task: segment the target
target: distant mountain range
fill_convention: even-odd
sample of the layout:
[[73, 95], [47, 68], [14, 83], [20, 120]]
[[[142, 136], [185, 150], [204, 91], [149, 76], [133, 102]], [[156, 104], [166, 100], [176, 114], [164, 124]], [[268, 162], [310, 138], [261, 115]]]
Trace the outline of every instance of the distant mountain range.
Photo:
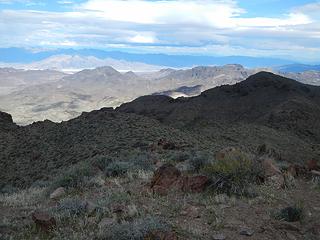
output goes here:
[[166, 66], [175, 68], [191, 67], [205, 65], [205, 66], [212, 65], [219, 65], [219, 66], [232, 63], [237, 63], [250, 68], [263, 67], [272, 67], [292, 64], [297, 62], [291, 60], [272, 58], [237, 56], [225, 56], [227, 57], [211, 56], [175, 55], [159, 54], [140, 54], [112, 51], [108, 51], [93, 49], [67, 49], [45, 50], [32, 49], [14, 48], [0, 48], [0, 62], [5, 63], [19, 63], [28, 64], [44, 60], [50, 57], [58, 55], [65, 55], [87, 57], [94, 57], [102, 60], [107, 59], [121, 60], [129, 62], [135, 62], [144, 63], [149, 65]]
[[[262, 69], [248, 69], [238, 64], [231, 64], [219, 67], [195, 67], [190, 69], [178, 70], [168, 68], [157, 71], [136, 73], [131, 71], [122, 73], [109, 66], [92, 69], [88, 69], [72, 74], [66, 74], [52, 70], [37, 70], [27, 71], [8, 68], [0, 69], [0, 111], [9, 112], [13, 117], [15, 122], [23, 125], [37, 121], [48, 119], [59, 122], [67, 120], [78, 116], [84, 111], [89, 111], [105, 107], [115, 107], [141, 96], [150, 94], [161, 95], [166, 95], [174, 98], [183, 97], [195, 96], [208, 89], [223, 85], [231, 85], [242, 81], [261, 70]], [[300, 73], [281, 73], [281, 75], [295, 79], [301, 82], [316, 85], [320, 85], [320, 72], [312, 71]]]
[[145, 72], [156, 71], [165, 67], [159, 66], [151, 65], [139, 62], [131, 62], [123, 60], [119, 60], [110, 58], [102, 59], [92, 56], [66, 55], [54, 55], [42, 60], [29, 63], [0, 63], [0, 67], [11, 67], [23, 69], [30, 69], [43, 70], [48, 69], [61, 71], [71, 73], [80, 71], [84, 69], [93, 69], [99, 67], [106, 66], [110, 66], [120, 71], [130, 71]]
[[320, 65], [315, 65], [297, 64], [289, 64], [291, 65], [286, 65], [278, 67], [275, 69], [281, 72], [290, 72], [295, 73], [309, 71], [320, 71]]

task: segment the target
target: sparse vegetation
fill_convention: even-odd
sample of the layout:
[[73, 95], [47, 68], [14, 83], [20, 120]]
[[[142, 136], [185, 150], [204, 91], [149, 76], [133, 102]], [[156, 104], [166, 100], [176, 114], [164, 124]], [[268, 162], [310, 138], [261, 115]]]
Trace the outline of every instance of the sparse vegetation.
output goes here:
[[57, 213], [64, 217], [77, 216], [84, 214], [86, 211], [87, 203], [84, 201], [78, 198], [67, 198], [59, 201], [56, 208], [55, 208]]
[[204, 173], [211, 177], [213, 181], [212, 188], [215, 192], [219, 193], [234, 194], [240, 196], [250, 196], [252, 195], [250, 186], [258, 181], [261, 171], [258, 164], [251, 158], [246, 154], [240, 151], [232, 151], [234, 152], [227, 153], [223, 159], [220, 159], [211, 164], [205, 166], [202, 170]]
[[155, 217], [147, 216], [149, 217], [135, 219], [134, 221], [125, 223], [119, 224], [110, 225], [108, 228], [102, 229], [100, 235], [99, 239], [104, 240], [126, 240], [130, 239], [135, 240], [144, 240], [147, 234], [154, 231], [166, 231], [170, 230], [169, 225]]
[[96, 172], [90, 164], [83, 162], [81, 163], [76, 165], [71, 168], [70, 168], [63, 172], [55, 179], [51, 185], [50, 189], [53, 190], [59, 187], [64, 187], [68, 189], [73, 188], [80, 188], [84, 186], [86, 180], [94, 175]]
[[44, 198], [46, 189], [44, 188], [31, 188], [23, 190], [22, 190], [11, 193], [7, 193], [3, 194], [0, 195], [0, 203], [1, 203], [6, 206], [15, 207], [21, 207], [32, 206], [41, 202]]

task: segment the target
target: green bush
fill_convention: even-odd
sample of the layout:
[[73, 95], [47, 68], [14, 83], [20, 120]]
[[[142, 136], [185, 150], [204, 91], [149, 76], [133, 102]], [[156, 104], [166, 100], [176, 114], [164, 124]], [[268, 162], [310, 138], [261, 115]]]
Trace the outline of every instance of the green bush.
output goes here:
[[283, 209], [282, 209], [277, 213], [275, 215], [275, 219], [280, 220], [286, 221], [289, 222], [295, 222], [300, 221], [303, 217], [303, 210], [301, 206], [299, 205], [298, 205], [291, 207], [287, 207]]
[[257, 163], [246, 154], [240, 151], [234, 151], [226, 154], [224, 158], [214, 162], [214, 163], [207, 165], [202, 169], [204, 173], [211, 177], [213, 182], [212, 187], [216, 192], [221, 193], [225, 193], [229, 195], [248, 196], [254, 195], [251, 187], [253, 183], [257, 183], [261, 174], [261, 169]]
[[153, 231], [167, 231], [170, 229], [169, 225], [156, 218], [152, 217], [143, 218], [137, 219], [131, 222], [127, 222], [120, 224], [114, 224], [105, 229], [101, 229], [101, 231], [99, 239], [106, 240], [144, 240], [145, 236], [149, 233]]
[[84, 186], [86, 180], [94, 175], [96, 172], [92, 166], [90, 164], [86, 163], [81, 163], [79, 164], [74, 166], [69, 168], [69, 169], [58, 176], [53, 182], [51, 186], [51, 190], [53, 190], [59, 187], [72, 188], [80, 188]]

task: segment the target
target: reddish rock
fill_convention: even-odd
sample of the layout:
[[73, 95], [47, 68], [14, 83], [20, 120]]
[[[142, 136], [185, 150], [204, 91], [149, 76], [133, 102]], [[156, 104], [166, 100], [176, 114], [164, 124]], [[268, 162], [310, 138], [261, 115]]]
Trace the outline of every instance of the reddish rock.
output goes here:
[[173, 232], [154, 231], [149, 233], [144, 237], [144, 240], [176, 240], [178, 239], [175, 233]]
[[171, 186], [180, 178], [181, 174], [181, 172], [171, 164], [165, 164], [158, 169], [157, 169], [151, 181], [151, 188], [156, 189], [163, 189], [161, 188], [167, 189]]
[[181, 188], [182, 191], [187, 192], [198, 192], [196, 193], [202, 192], [205, 190], [208, 185], [210, 181], [208, 177], [204, 176], [192, 176], [190, 177], [182, 177], [180, 181], [182, 181]]
[[319, 166], [317, 161], [314, 159], [310, 160], [307, 162], [307, 167], [309, 171], [316, 170], [320, 170], [320, 166]]
[[165, 195], [171, 190], [178, 190], [186, 192], [201, 192], [205, 190], [209, 183], [209, 178], [205, 176], [182, 176], [181, 172], [177, 168], [170, 164], [166, 164], [162, 166], [155, 172], [151, 182], [151, 188], [155, 192], [161, 195]]
[[37, 227], [38, 228], [45, 232], [48, 232], [52, 230], [56, 227], [56, 220], [51, 216], [47, 213], [39, 211], [37, 211], [32, 214], [32, 218], [35, 223]]

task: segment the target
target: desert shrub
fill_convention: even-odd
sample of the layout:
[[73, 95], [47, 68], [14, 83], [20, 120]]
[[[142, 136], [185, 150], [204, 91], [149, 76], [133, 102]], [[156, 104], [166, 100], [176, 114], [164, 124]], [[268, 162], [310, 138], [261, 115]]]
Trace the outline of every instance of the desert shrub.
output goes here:
[[170, 161], [177, 162], [183, 162], [189, 160], [191, 158], [191, 154], [190, 152], [180, 151], [176, 151], [169, 153], [170, 154], [169, 159]]
[[95, 174], [95, 171], [91, 165], [86, 163], [81, 163], [79, 164], [74, 166], [62, 173], [55, 179], [51, 185], [50, 191], [51, 190], [53, 190], [59, 187], [72, 188], [79, 188], [83, 187], [86, 180], [91, 177]]
[[131, 194], [125, 191], [107, 191], [109, 192], [104, 192], [104, 193], [103, 197], [102, 197], [97, 200], [97, 204], [99, 207], [108, 208], [115, 204], [119, 204], [128, 205], [132, 202], [132, 198]]
[[42, 201], [45, 196], [45, 188], [27, 188], [29, 189], [20, 190], [12, 193], [8, 193], [0, 195], [0, 202], [4, 205], [8, 206], [21, 207], [31, 206], [40, 202]]
[[55, 210], [60, 216], [65, 217], [74, 216], [78, 216], [86, 213], [86, 207], [87, 203], [84, 201], [78, 198], [67, 198], [59, 201], [57, 206], [55, 209]]
[[11, 185], [7, 184], [8, 185], [4, 185], [0, 190], [0, 194], [11, 194], [19, 191], [19, 189]]
[[112, 158], [102, 155], [98, 155], [94, 157], [91, 160], [91, 165], [94, 167], [99, 169], [103, 171], [113, 160]]
[[135, 220], [131, 222], [127, 222], [120, 224], [114, 224], [104, 229], [101, 229], [101, 231], [99, 239], [108, 240], [129, 240], [127, 239], [136, 240], [143, 240], [148, 233], [155, 231], [167, 231], [171, 228], [169, 225], [158, 219], [153, 217], [147, 217], [145, 218], [140, 218]]
[[197, 172], [198, 172], [207, 165], [214, 161], [213, 160], [209, 153], [205, 152], [196, 152], [190, 159], [190, 164], [193, 170]]
[[153, 162], [151, 161], [151, 157], [149, 154], [149, 153], [140, 152], [128, 157], [130, 157], [131, 158], [126, 160], [129, 161], [132, 163], [135, 170], [152, 170], [153, 168]]
[[282, 209], [274, 215], [275, 219], [280, 220], [286, 221], [289, 222], [296, 222], [302, 220], [303, 216], [303, 209], [301, 205], [299, 204], [291, 207], [287, 207]]
[[133, 164], [128, 162], [127, 162], [116, 161], [111, 163], [105, 168], [104, 172], [106, 176], [111, 177], [119, 177], [123, 176], [132, 168]]
[[257, 163], [245, 153], [238, 151], [226, 154], [224, 158], [211, 164], [207, 165], [202, 169], [206, 174], [212, 178], [212, 189], [219, 193], [225, 193], [229, 195], [248, 196], [253, 195], [252, 188], [252, 184], [258, 181], [262, 171]]

